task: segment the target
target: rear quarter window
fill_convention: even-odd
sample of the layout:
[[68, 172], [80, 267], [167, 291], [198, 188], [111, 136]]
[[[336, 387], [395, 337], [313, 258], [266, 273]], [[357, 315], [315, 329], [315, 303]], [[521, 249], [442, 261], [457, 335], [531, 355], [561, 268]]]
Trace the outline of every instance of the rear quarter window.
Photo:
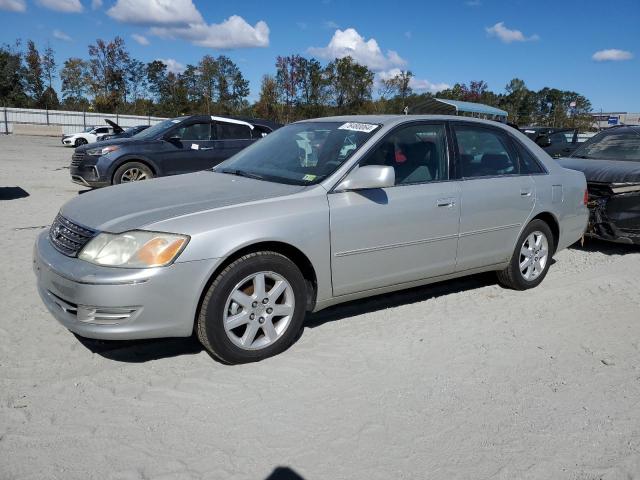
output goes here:
[[521, 174], [537, 174], [546, 173], [545, 169], [541, 165], [532, 153], [525, 147], [518, 142], [513, 140], [517, 152], [520, 164], [520, 170]]

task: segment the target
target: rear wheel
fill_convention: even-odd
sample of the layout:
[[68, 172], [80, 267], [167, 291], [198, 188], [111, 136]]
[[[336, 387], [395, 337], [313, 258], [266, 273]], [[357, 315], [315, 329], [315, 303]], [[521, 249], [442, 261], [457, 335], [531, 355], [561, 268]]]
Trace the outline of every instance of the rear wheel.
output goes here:
[[81, 138], [77, 138], [74, 143], [74, 146], [77, 147], [84, 145], [88, 143], [86, 139], [79, 137]]
[[498, 280], [505, 287], [519, 290], [523, 290], [535, 287], [541, 283], [548, 271], [553, 252], [555, 247], [552, 233], [548, 225], [543, 220], [533, 220], [524, 230], [520, 236], [508, 267], [502, 271], [498, 272]]
[[113, 179], [113, 184], [126, 183], [147, 180], [153, 178], [153, 173], [148, 166], [140, 162], [128, 162], [119, 167], [114, 174]]
[[304, 321], [306, 292], [305, 281], [300, 271], [292, 261], [277, 252], [256, 252], [241, 257], [225, 268], [214, 281], [206, 292], [196, 324], [196, 332], [200, 341], [209, 352], [224, 362], [233, 364], [257, 361], [277, 354], [288, 348], [296, 339]]

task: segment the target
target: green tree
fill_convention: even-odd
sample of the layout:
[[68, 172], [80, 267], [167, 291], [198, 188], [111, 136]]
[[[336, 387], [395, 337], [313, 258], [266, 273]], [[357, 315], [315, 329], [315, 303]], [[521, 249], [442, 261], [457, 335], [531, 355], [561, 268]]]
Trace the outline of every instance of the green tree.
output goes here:
[[262, 77], [260, 94], [258, 102], [254, 106], [255, 113], [258, 117], [275, 121], [281, 121], [278, 89], [278, 85], [276, 80], [273, 76], [265, 75]]
[[97, 39], [95, 44], [89, 45], [89, 68], [91, 83], [91, 88], [97, 109], [108, 111], [112, 111], [120, 104], [125, 102], [127, 93], [126, 72], [130, 59], [122, 38], [118, 36], [108, 43], [101, 39]]
[[352, 114], [366, 112], [367, 103], [371, 100], [373, 84], [374, 74], [368, 67], [358, 64], [349, 56], [332, 61], [328, 64], [325, 71], [330, 86], [331, 98], [331, 103], [339, 114]]
[[32, 104], [37, 107], [44, 107], [43, 101], [44, 85], [40, 54], [35, 44], [32, 40], [27, 40], [27, 52], [25, 56], [25, 60], [27, 65], [26, 74], [26, 81], [27, 91], [31, 98]]
[[0, 46], [0, 102], [6, 106], [22, 107], [27, 105], [28, 99], [25, 89], [25, 84], [26, 70], [22, 62], [22, 56], [18, 49], [20, 43], [16, 43], [15, 47], [4, 45]]
[[85, 61], [77, 57], [73, 57], [66, 60], [60, 73], [60, 77], [62, 84], [62, 90], [63, 104], [66, 108], [70, 108], [76, 110], [85, 109], [89, 103], [86, 97], [89, 89], [89, 84], [88, 73], [89, 67]]

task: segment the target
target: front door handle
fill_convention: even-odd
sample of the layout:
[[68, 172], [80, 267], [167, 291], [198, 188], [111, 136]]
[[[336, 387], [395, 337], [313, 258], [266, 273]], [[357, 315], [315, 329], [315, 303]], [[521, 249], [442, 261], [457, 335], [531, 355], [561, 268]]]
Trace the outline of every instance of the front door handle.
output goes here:
[[455, 199], [453, 198], [441, 198], [437, 200], [436, 205], [439, 207], [451, 207], [455, 206]]
[[207, 151], [215, 149], [212, 147], [202, 147], [198, 150], [205, 151]]

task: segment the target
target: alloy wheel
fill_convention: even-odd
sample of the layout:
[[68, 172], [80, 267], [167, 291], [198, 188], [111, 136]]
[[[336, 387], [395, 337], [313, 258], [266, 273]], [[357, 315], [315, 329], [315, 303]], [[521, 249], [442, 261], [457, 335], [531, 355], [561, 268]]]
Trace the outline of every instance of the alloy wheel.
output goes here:
[[549, 256], [549, 250], [548, 241], [546, 235], [539, 231], [534, 231], [525, 238], [520, 250], [519, 266], [520, 272], [523, 278], [528, 281], [532, 281], [539, 277], [543, 272], [548, 262]]
[[139, 168], [135, 167], [131, 167], [123, 172], [121, 176], [121, 183], [124, 183], [145, 180], [149, 178], [146, 172]]
[[295, 299], [293, 290], [289, 282], [279, 274], [269, 271], [255, 273], [245, 278], [234, 287], [228, 297], [224, 308], [223, 319], [225, 332], [233, 344], [245, 350], [258, 350], [273, 344], [283, 335], [291, 322], [295, 309]]

